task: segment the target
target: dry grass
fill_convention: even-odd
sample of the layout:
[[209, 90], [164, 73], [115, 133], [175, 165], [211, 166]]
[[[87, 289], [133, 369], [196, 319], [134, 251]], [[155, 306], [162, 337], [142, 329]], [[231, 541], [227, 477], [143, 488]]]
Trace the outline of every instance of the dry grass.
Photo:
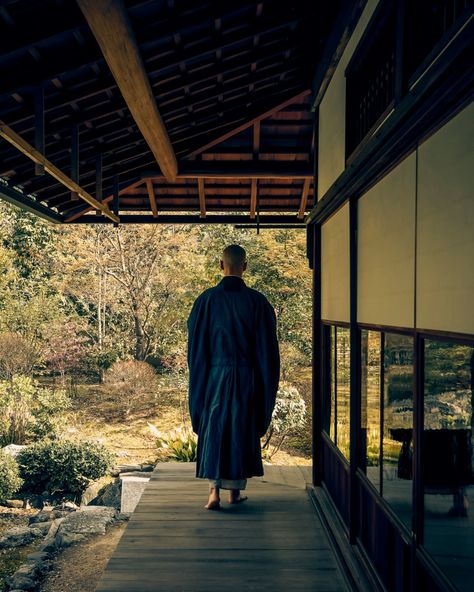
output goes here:
[[[83, 439], [91, 439], [101, 442], [117, 455], [117, 463], [130, 463], [153, 462], [157, 457], [155, 441], [147, 425], [148, 422], [154, 424], [161, 431], [168, 431], [177, 427], [188, 421], [187, 394], [186, 389], [182, 384], [174, 384], [171, 378], [160, 378], [157, 392], [143, 396], [141, 400], [137, 402], [128, 418], [124, 421], [116, 394], [111, 393], [106, 385], [77, 385], [72, 410], [67, 414], [65, 431], [68, 436]], [[273, 457], [272, 463], [285, 465], [300, 464], [311, 464], [309, 459], [293, 448], [288, 447]]]

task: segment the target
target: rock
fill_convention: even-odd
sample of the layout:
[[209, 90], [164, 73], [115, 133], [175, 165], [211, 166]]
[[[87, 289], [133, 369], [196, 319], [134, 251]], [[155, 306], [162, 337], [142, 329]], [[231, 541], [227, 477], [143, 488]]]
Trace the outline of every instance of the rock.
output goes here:
[[10, 444], [2, 448], [3, 452], [13, 457], [14, 459], [25, 447], [26, 449], [26, 445], [22, 445]]
[[36, 562], [49, 560], [51, 556], [50, 553], [46, 552], [40, 552], [36, 551], [31, 553], [27, 555], [27, 559], [26, 557], [27, 562]]
[[29, 518], [29, 523], [30, 525], [35, 524], [46, 522], [50, 522], [52, 518], [52, 512], [42, 511], [37, 514]]
[[20, 575], [15, 575], [8, 579], [9, 588], [21, 591], [33, 591], [38, 590], [39, 583], [33, 579], [26, 576]]
[[125, 458], [130, 457], [130, 453], [126, 450], [121, 450], [116, 453], [116, 457], [120, 457]]
[[19, 500], [14, 499], [10, 500], [6, 500], [5, 502], [5, 506], [11, 508], [22, 508], [24, 507], [24, 503], [23, 500]]
[[120, 509], [121, 505], [121, 488], [122, 484], [120, 479], [103, 488], [97, 500], [98, 503], [103, 506], [114, 507], [112, 508]]
[[113, 466], [113, 470], [118, 471], [118, 473], [130, 472], [141, 471], [141, 465], [133, 464], [120, 464], [114, 467]]
[[47, 521], [49, 522], [44, 522], [34, 523], [29, 526], [29, 528], [35, 531], [35, 535], [38, 536], [46, 536], [49, 532], [51, 525], [52, 527], [53, 521]]
[[53, 554], [57, 549], [55, 539], [55, 537], [51, 538], [47, 537], [42, 544], [38, 547], [38, 551], [40, 552], [44, 552], [49, 554]]
[[9, 548], [13, 548], [23, 546], [28, 544], [38, 536], [41, 534], [28, 527], [14, 527], [3, 534], [0, 538], [0, 549]]
[[116, 516], [116, 520], [119, 521], [128, 521], [130, 518], [132, 514], [129, 512], [121, 512]]
[[79, 507], [78, 505], [71, 501], [66, 501], [53, 507], [53, 511], [72, 512], [76, 511], [80, 508]]
[[116, 510], [113, 508], [101, 506], [84, 506], [80, 511], [72, 513], [63, 520], [60, 525], [56, 536], [66, 534], [81, 534], [85, 535], [94, 534], [105, 534], [106, 526], [115, 520]]
[[85, 535], [77, 533], [66, 532], [62, 533], [58, 533], [55, 538], [55, 545], [57, 549], [64, 548], [68, 547], [74, 544], [82, 541], [85, 539]]
[[153, 472], [155, 468], [155, 465], [151, 464], [145, 464], [141, 465], [141, 471], [146, 472]]
[[134, 511], [149, 480], [149, 477], [125, 476], [122, 479], [121, 506], [121, 512], [132, 512]]
[[94, 500], [96, 500], [98, 496], [100, 491], [103, 487], [103, 484], [99, 482], [92, 482], [88, 487], [82, 495], [80, 506], [91, 504], [90, 503]]

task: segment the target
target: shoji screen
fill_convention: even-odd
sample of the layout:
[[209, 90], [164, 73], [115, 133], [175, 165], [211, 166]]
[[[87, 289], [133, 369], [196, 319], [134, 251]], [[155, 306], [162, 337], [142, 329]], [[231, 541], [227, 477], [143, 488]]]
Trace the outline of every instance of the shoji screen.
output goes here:
[[419, 147], [418, 168], [418, 222], [417, 245], [417, 324], [418, 328], [474, 334], [474, 107], [472, 103]]
[[322, 318], [326, 320], [349, 322], [350, 318], [349, 305], [350, 301], [349, 286], [349, 205], [346, 204], [324, 223], [321, 230], [321, 248], [322, 252], [321, 277]]
[[359, 199], [358, 206], [358, 322], [379, 325], [398, 327], [414, 327], [415, 221], [416, 156], [414, 153], [408, 157], [363, 196]]

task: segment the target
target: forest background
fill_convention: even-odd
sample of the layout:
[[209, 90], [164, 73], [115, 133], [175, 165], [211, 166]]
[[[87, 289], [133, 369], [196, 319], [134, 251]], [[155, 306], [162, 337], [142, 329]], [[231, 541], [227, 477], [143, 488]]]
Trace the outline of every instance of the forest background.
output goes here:
[[[311, 276], [306, 257], [306, 237], [304, 232], [287, 229], [257, 231], [218, 225], [163, 225], [112, 227], [107, 225], [85, 226], [55, 226], [25, 212], [0, 203], [0, 408], [2, 404], [2, 383], [18, 375], [20, 391], [59, 393], [49, 404], [55, 417], [57, 437], [94, 439], [105, 444], [123, 461], [152, 460], [156, 440], [149, 428], [150, 422], [162, 432], [187, 424], [186, 322], [194, 299], [204, 290], [220, 281], [219, 259], [224, 246], [237, 242], [246, 249], [249, 262], [246, 282], [266, 295], [276, 310], [282, 362], [282, 384], [298, 392], [306, 402], [306, 419], [291, 433], [277, 459], [286, 464], [305, 461], [310, 455], [311, 314]], [[24, 429], [21, 437], [13, 433], [18, 427], [9, 425], [2, 428], [2, 445], [38, 437]]]

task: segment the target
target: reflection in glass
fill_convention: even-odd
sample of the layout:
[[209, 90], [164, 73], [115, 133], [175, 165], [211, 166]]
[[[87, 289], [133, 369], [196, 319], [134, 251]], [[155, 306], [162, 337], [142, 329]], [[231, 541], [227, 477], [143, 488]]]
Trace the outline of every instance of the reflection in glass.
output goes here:
[[361, 334], [362, 341], [361, 346], [362, 361], [361, 366], [361, 435], [363, 456], [362, 465], [369, 480], [379, 489], [380, 485], [380, 441], [381, 411], [380, 407], [381, 395], [381, 332], [363, 330]]
[[383, 473], [382, 494], [391, 505], [395, 512], [408, 528], [411, 528], [412, 492], [412, 465], [413, 447], [412, 440], [413, 418], [413, 338], [409, 336], [386, 333], [384, 343], [383, 451]]
[[336, 442], [337, 446], [344, 456], [349, 460], [350, 440], [350, 330], [347, 328], [337, 327], [336, 332], [336, 406]]
[[329, 435], [332, 441], [336, 442], [335, 426], [336, 424], [336, 375], [335, 371], [336, 363], [335, 364], [336, 356], [335, 326], [330, 326], [330, 360], [329, 365], [330, 387], [330, 412]]
[[474, 579], [474, 490], [473, 468], [474, 378], [474, 348], [449, 342], [425, 340], [424, 420], [423, 447], [424, 517], [424, 545], [459, 590], [472, 590]]

